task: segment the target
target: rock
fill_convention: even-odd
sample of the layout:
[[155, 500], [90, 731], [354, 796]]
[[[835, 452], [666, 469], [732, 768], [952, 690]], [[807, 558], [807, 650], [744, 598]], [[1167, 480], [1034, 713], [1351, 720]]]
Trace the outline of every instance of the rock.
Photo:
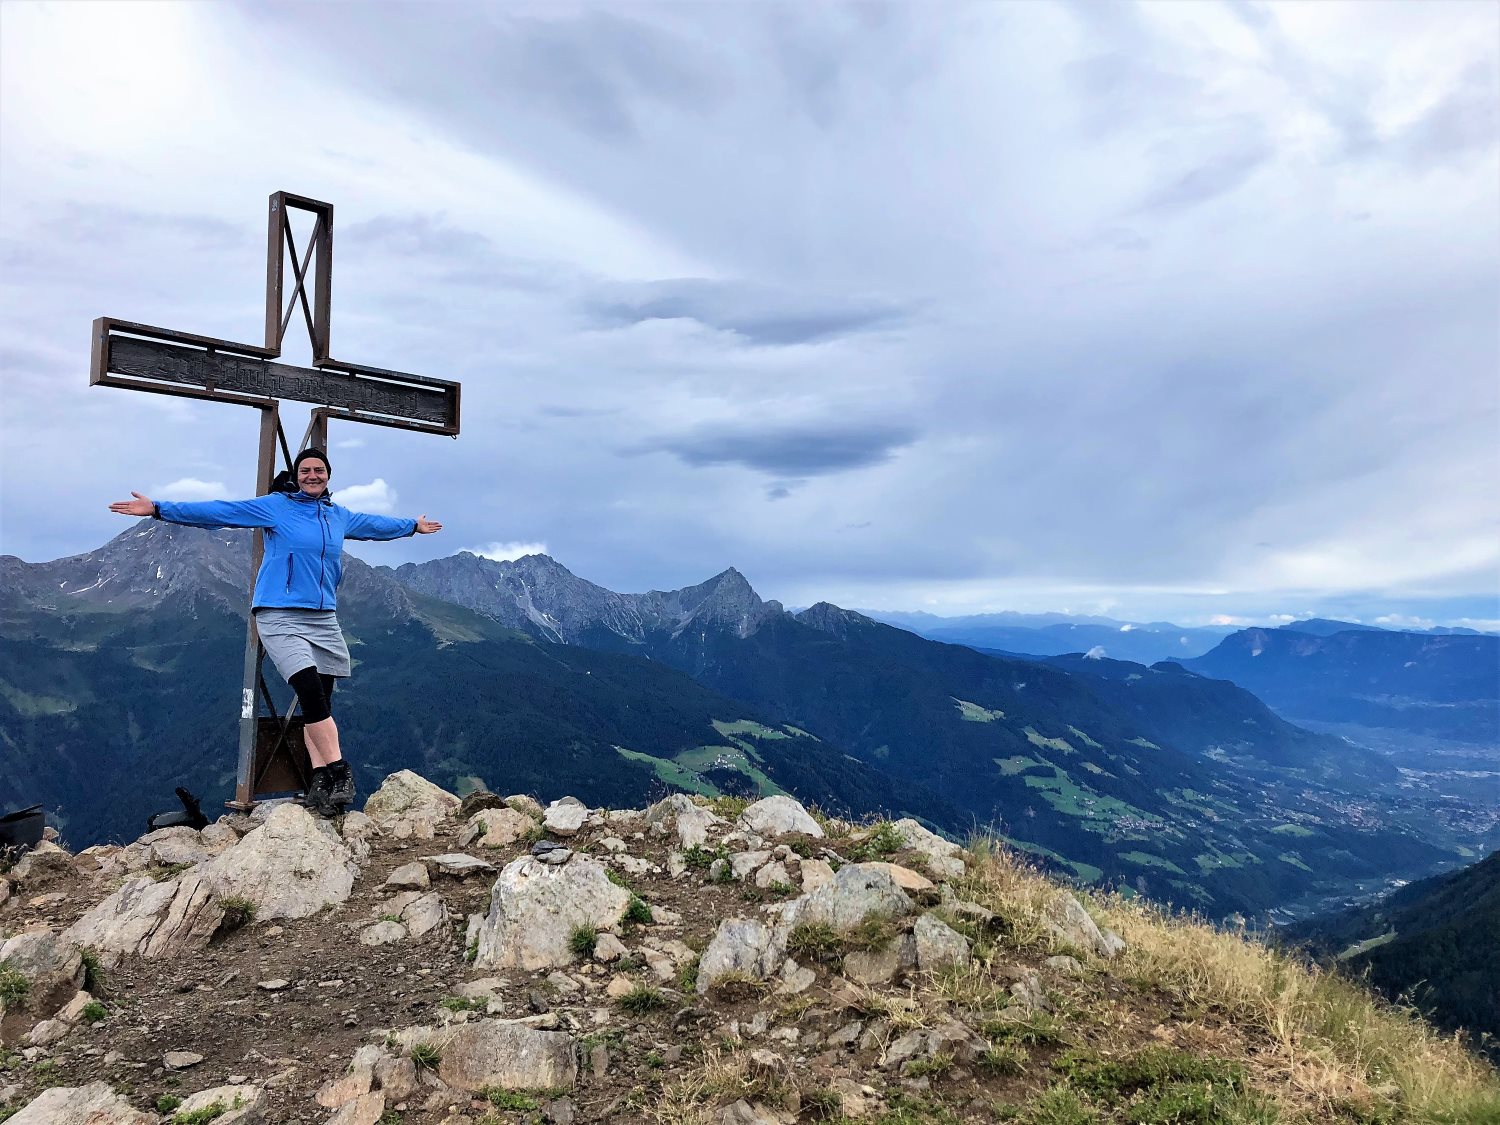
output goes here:
[[162, 1058], [162, 1065], [169, 1070], [184, 1070], [202, 1063], [204, 1059], [203, 1055], [189, 1051], [167, 1051]]
[[400, 1102], [410, 1097], [420, 1089], [419, 1077], [414, 1062], [408, 1057], [395, 1058], [388, 1055], [384, 1055], [375, 1063], [374, 1074], [376, 1082], [389, 1101]]
[[816, 982], [816, 973], [811, 968], [800, 966], [794, 960], [788, 959], [783, 965], [781, 971], [782, 983], [775, 989], [778, 994], [791, 995], [803, 992]]
[[922, 892], [934, 890], [936, 885], [924, 876], [908, 868], [899, 865], [883, 862], [870, 862], [863, 866], [886, 871], [903, 890], [910, 892]]
[[490, 1087], [513, 1089], [572, 1089], [576, 1082], [578, 1070], [575, 1043], [572, 1036], [564, 1032], [538, 1030], [517, 1022], [487, 1019], [463, 1025], [443, 1049], [439, 1075], [448, 1085], [471, 1092]]
[[213, 823], [201, 830], [199, 837], [202, 844], [211, 854], [218, 854], [231, 847], [238, 842], [239, 834], [229, 825], [221, 823]]
[[529, 853], [540, 862], [552, 866], [560, 866], [568, 861], [572, 856], [572, 851], [555, 841], [547, 840], [535, 842]]
[[697, 804], [685, 794], [672, 794], [648, 808], [645, 815], [646, 829], [656, 835], [664, 835], [670, 832], [676, 832], [681, 848], [701, 847], [706, 843], [709, 829], [726, 824], [723, 819]]
[[637, 982], [629, 976], [621, 974], [613, 977], [606, 988], [606, 994], [610, 999], [617, 1000], [629, 994], [635, 987]]
[[340, 829], [340, 835], [347, 843], [354, 844], [368, 841], [383, 835], [382, 831], [372, 818], [362, 812], [348, 810], [343, 817]]
[[458, 819], [469, 822], [478, 812], [506, 807], [504, 799], [498, 795], [486, 789], [481, 788], [471, 792], [462, 798], [457, 814]]
[[460, 846], [467, 847], [476, 844], [488, 848], [506, 847], [520, 841], [535, 829], [537, 823], [531, 817], [508, 807], [483, 809], [470, 817], [459, 841]]
[[887, 983], [894, 979], [902, 967], [903, 942], [893, 940], [885, 949], [856, 951], [847, 954], [843, 960], [842, 975], [856, 983], [869, 986]]
[[822, 922], [839, 929], [848, 929], [871, 917], [902, 917], [912, 912], [912, 903], [883, 865], [861, 864], [845, 864], [835, 875], [833, 881], [788, 903], [782, 915], [782, 927], [788, 930], [801, 923]]
[[596, 960], [607, 963], [615, 961], [627, 954], [626, 948], [618, 938], [608, 933], [603, 933], [598, 935], [594, 946], [593, 955]]
[[762, 836], [773, 837], [788, 833], [798, 833], [822, 839], [824, 834], [822, 829], [801, 804], [789, 796], [777, 795], [753, 803], [742, 813], [739, 823]]
[[904, 818], [894, 822], [891, 826], [894, 831], [900, 835], [906, 848], [919, 852], [930, 859], [959, 858], [961, 863], [962, 850], [960, 846], [930, 831], [912, 818]]
[[539, 801], [528, 795], [519, 794], [508, 796], [504, 799], [505, 805], [527, 816], [536, 821], [540, 821], [544, 815], [544, 810]]
[[1083, 964], [1075, 958], [1065, 955], [1058, 955], [1046, 959], [1043, 963], [1044, 967], [1068, 976], [1082, 976], [1085, 970]]
[[551, 1100], [545, 1103], [542, 1107], [543, 1120], [549, 1125], [573, 1125], [576, 1113], [575, 1106], [571, 1099], [565, 1097]]
[[94, 1082], [82, 1087], [57, 1087], [45, 1091], [9, 1120], [9, 1125], [156, 1125], [157, 1116], [135, 1109], [105, 1082]]
[[783, 1120], [758, 1103], [754, 1105], [741, 1098], [723, 1109], [719, 1118], [719, 1125], [783, 1125]]
[[189, 829], [192, 834], [189, 839], [167, 839], [153, 842], [150, 847], [150, 858], [152, 863], [161, 866], [174, 866], [182, 864], [196, 864], [210, 857], [211, 852], [201, 844], [196, 833]]
[[57, 1018], [69, 1023], [76, 1023], [81, 1019], [84, 1009], [90, 1004], [95, 1002], [95, 998], [88, 992], [79, 990], [74, 996], [64, 1007], [57, 1012]]
[[39, 882], [51, 877], [70, 873], [73, 866], [73, 858], [66, 850], [47, 840], [38, 843], [17, 862], [10, 871], [10, 878], [14, 883]]
[[599, 842], [599, 846], [612, 855], [619, 855], [628, 852], [628, 848], [624, 841], [613, 836], [603, 838]]
[[1021, 974], [1019, 979], [1011, 985], [1009, 991], [1016, 999], [1015, 1007], [1025, 1013], [1038, 1012], [1049, 1013], [1053, 1011], [1053, 1006], [1048, 998], [1040, 976], [1035, 970], [1026, 970]]
[[832, 882], [834, 877], [834, 872], [831, 865], [824, 859], [803, 859], [800, 864], [800, 876], [802, 889], [804, 893], [813, 891]]
[[424, 890], [430, 886], [430, 878], [425, 862], [412, 862], [400, 866], [393, 870], [382, 885], [380, 889], [401, 889]]
[[970, 962], [971, 956], [967, 939], [930, 913], [918, 918], [913, 931], [917, 968], [923, 972], [932, 972], [947, 966], [966, 965]]
[[386, 1107], [386, 1097], [383, 1092], [375, 1091], [363, 1095], [347, 1103], [328, 1119], [327, 1125], [378, 1125]]
[[784, 945], [771, 930], [757, 920], [734, 916], [722, 921], [700, 960], [696, 987], [699, 994], [705, 994], [721, 979], [732, 974], [741, 974], [757, 979], [768, 979], [776, 970], [782, 958]]
[[549, 805], [543, 816], [543, 827], [555, 835], [566, 837], [574, 836], [583, 826], [589, 815], [589, 809], [575, 798], [565, 796]]
[[282, 978], [273, 978], [258, 982], [257, 987], [261, 990], [271, 992], [277, 992], [285, 990], [290, 984], [289, 980]]
[[490, 910], [475, 928], [476, 969], [519, 968], [530, 970], [563, 966], [574, 960], [569, 941], [574, 928], [591, 924], [597, 931], [617, 927], [630, 903], [631, 893], [610, 882], [602, 864], [581, 855], [566, 865], [553, 868], [529, 856], [514, 860], [502, 870], [492, 889]]
[[753, 872], [770, 860], [772, 854], [767, 850], [754, 850], [732, 854], [729, 858], [729, 862], [732, 873], [736, 880], [744, 880]]
[[220, 897], [200, 869], [160, 883], [148, 878], [137, 878], [127, 882], [78, 920], [66, 933], [71, 940], [104, 953], [155, 958], [173, 956], [207, 945], [225, 918]]
[[460, 878], [464, 878], [474, 875], [487, 875], [495, 873], [494, 865], [484, 860], [462, 853], [447, 853], [440, 855], [422, 857], [422, 861], [437, 873]]
[[300, 806], [285, 803], [274, 809], [260, 829], [246, 836], [226, 852], [200, 865], [195, 873], [212, 887], [221, 898], [240, 897], [254, 903], [257, 922], [286, 918], [304, 918], [348, 898], [359, 870], [347, 845], [330, 831], [320, 830], [318, 818]]
[[364, 812], [380, 827], [398, 838], [432, 839], [439, 823], [456, 814], [461, 804], [458, 798], [409, 770], [401, 770], [387, 777], [379, 789], [366, 800]]
[[1093, 953], [1105, 959], [1111, 959], [1124, 949], [1124, 941], [1111, 931], [1111, 938], [1106, 938], [1085, 908], [1071, 892], [1059, 889], [1047, 901], [1044, 908], [1048, 929], [1057, 941], [1080, 951]]
[[359, 937], [361, 945], [374, 946], [390, 944], [404, 940], [408, 935], [408, 931], [405, 926], [398, 922], [387, 920], [383, 920], [362, 930]]
[[179, 1117], [211, 1110], [216, 1104], [224, 1109], [224, 1114], [213, 1118], [214, 1125], [260, 1125], [266, 1120], [267, 1097], [258, 1086], [243, 1083], [215, 1087], [190, 1095], [175, 1112]]
[[329, 1109], [336, 1109], [370, 1092], [375, 1083], [375, 1072], [373, 1062], [366, 1061], [352, 1065], [347, 1073], [340, 1077], [324, 1084], [315, 1095], [316, 1104]]
[[29, 985], [23, 998], [10, 1001], [0, 1000], [0, 1044], [8, 1046], [17, 1042], [28, 1032], [38, 1019], [51, 1017], [75, 996], [84, 980], [84, 969], [80, 947], [66, 935], [41, 930], [19, 934], [0, 943], [0, 963], [24, 976]]
[[431, 932], [440, 930], [447, 922], [446, 908], [440, 896], [433, 892], [420, 896], [401, 910], [401, 921], [413, 938], [421, 937]]
[[882, 1108], [878, 1092], [873, 1088], [844, 1077], [835, 1077], [828, 1083], [828, 1089], [837, 1095], [840, 1104], [839, 1109], [843, 1116], [856, 1119], [871, 1116]]
[[61, 1019], [44, 1019], [36, 1024], [28, 1034], [25, 1040], [29, 1046], [45, 1047], [57, 1042], [66, 1037], [72, 1028], [70, 1023]]

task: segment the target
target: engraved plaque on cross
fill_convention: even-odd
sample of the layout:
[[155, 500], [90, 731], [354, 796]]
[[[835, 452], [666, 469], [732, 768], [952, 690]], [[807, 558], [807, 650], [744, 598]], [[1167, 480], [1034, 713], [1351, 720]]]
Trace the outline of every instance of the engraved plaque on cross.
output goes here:
[[[325, 446], [329, 418], [451, 436], [459, 434], [460, 383], [337, 360], [330, 355], [330, 289], [332, 277], [333, 205], [285, 192], [275, 192], [269, 201], [264, 345], [245, 344], [105, 317], [93, 321], [90, 383], [253, 407], [261, 412], [256, 495], [269, 493], [274, 478], [278, 443], [289, 468], [292, 454], [280, 425], [279, 400], [290, 399], [315, 405], [303, 445]], [[292, 705], [279, 717], [261, 671], [264, 657], [251, 615], [248, 623], [240, 712], [239, 760], [233, 808], [251, 809], [257, 796], [306, 788], [308, 765], [292, 738]], [[292, 317], [300, 310], [313, 348], [311, 369], [277, 362]], [[312, 233], [300, 258], [290, 212], [310, 212], [314, 218]], [[262, 532], [253, 531], [252, 584], [263, 554]], [[290, 295], [285, 295], [287, 267], [293, 276]]]

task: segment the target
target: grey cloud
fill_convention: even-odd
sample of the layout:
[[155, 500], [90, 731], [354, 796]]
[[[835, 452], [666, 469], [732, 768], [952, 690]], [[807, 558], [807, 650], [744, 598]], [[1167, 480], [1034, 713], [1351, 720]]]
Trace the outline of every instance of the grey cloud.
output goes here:
[[1422, 163], [1446, 160], [1493, 148], [1500, 139], [1500, 94], [1497, 90], [1497, 75], [1494, 65], [1478, 63], [1468, 69], [1457, 86], [1405, 130], [1399, 142], [1404, 154], [1409, 160]]
[[[703, 426], [689, 433], [639, 445], [629, 452], [666, 451], [695, 467], [735, 464], [778, 477], [831, 475], [889, 461], [897, 451], [914, 443], [918, 435], [913, 428], [889, 424], [828, 423], [758, 428], [731, 425]], [[791, 483], [781, 480], [781, 488]]]
[[691, 319], [713, 328], [736, 332], [754, 343], [764, 345], [787, 345], [814, 342], [888, 325], [900, 320], [907, 311], [889, 302], [780, 292], [743, 283], [686, 278], [608, 287], [589, 302], [589, 311], [600, 323], [622, 325], [657, 319]]
[[1273, 155], [1270, 147], [1257, 138], [1246, 138], [1243, 143], [1215, 155], [1160, 184], [1148, 194], [1139, 207], [1139, 212], [1167, 212], [1193, 207], [1235, 190], [1245, 183]]

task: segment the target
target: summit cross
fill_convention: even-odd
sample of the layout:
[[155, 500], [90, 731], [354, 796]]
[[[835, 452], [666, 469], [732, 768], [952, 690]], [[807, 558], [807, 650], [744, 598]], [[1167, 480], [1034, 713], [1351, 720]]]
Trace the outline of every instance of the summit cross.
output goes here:
[[[261, 416], [256, 495], [268, 494], [275, 476], [277, 445], [289, 469], [293, 457], [280, 423], [281, 398], [315, 405], [301, 446], [326, 447], [329, 418], [449, 436], [459, 435], [460, 383], [333, 359], [330, 353], [333, 205], [279, 190], [269, 198], [264, 345], [246, 344], [106, 317], [93, 321], [90, 384], [255, 407]], [[248, 622], [240, 712], [239, 759], [233, 809], [249, 810], [259, 796], [305, 788], [310, 772], [291, 705], [279, 716], [262, 673], [264, 655], [251, 614]], [[311, 369], [278, 362], [289, 325], [299, 307], [312, 345]], [[311, 212], [315, 221], [304, 252], [299, 255], [290, 212]], [[262, 532], [254, 531], [251, 582], [263, 557]], [[288, 265], [293, 282], [287, 295]]]

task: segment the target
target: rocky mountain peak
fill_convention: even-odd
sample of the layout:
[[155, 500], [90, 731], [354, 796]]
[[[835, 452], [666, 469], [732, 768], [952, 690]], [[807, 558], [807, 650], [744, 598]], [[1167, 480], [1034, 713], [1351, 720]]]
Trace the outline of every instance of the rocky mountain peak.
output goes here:
[[808, 626], [841, 638], [846, 638], [853, 627], [872, 626], [878, 623], [854, 611], [844, 609], [827, 602], [818, 602], [795, 616], [798, 621]]

